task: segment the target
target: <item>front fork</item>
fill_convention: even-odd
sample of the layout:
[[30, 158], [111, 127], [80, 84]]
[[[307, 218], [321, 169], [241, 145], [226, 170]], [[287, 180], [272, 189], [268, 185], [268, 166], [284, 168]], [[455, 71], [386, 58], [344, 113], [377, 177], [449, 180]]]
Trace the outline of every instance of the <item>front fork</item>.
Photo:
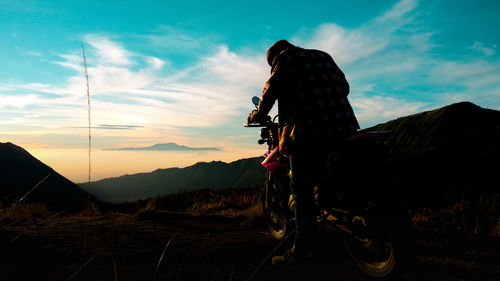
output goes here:
[[265, 190], [266, 195], [266, 201], [269, 202], [267, 196], [270, 196], [270, 194], [278, 194], [279, 196], [280, 207], [284, 210], [287, 215], [288, 219], [293, 219], [294, 215], [294, 202], [293, 197], [291, 192], [289, 176], [284, 171], [280, 171], [274, 173], [270, 171], [267, 171], [267, 181], [266, 188], [272, 188], [275, 190], [271, 191]]

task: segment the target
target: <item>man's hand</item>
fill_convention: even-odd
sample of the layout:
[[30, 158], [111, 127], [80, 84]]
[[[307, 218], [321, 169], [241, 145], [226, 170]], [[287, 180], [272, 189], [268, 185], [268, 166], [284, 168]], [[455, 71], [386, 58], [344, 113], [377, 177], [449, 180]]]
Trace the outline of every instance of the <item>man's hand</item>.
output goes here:
[[265, 117], [262, 116], [262, 114], [258, 114], [260, 113], [256, 110], [254, 110], [249, 114], [247, 119], [248, 123], [264, 123], [265, 121]]

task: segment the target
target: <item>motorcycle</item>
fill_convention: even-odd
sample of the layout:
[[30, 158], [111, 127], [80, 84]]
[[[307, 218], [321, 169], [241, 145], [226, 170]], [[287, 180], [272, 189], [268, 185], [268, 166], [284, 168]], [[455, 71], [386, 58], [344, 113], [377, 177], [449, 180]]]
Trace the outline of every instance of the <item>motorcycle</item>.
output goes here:
[[[408, 212], [397, 196], [387, 196], [396, 194], [397, 187], [390, 189], [390, 179], [384, 176], [383, 156], [387, 154], [387, 148], [383, 144], [383, 139], [392, 133], [385, 131], [361, 132], [347, 139], [341, 149], [330, 156], [329, 169], [322, 178], [320, 186], [314, 186], [314, 197], [317, 223], [339, 233], [349, 254], [358, 268], [367, 275], [374, 277], [386, 277], [393, 274], [411, 259], [414, 241], [412, 224]], [[268, 144], [268, 149], [261, 164], [266, 168], [266, 179], [261, 195], [262, 204], [267, 225], [270, 232], [276, 239], [283, 239], [292, 231], [294, 224], [294, 199], [291, 191], [289, 174], [290, 170], [288, 158], [279, 152], [279, 140], [280, 126], [276, 121], [277, 116], [272, 118], [268, 115], [264, 123], [245, 123], [244, 127], [261, 127], [259, 144]], [[252, 102], [257, 106], [259, 102], [259, 97], [253, 97]]]

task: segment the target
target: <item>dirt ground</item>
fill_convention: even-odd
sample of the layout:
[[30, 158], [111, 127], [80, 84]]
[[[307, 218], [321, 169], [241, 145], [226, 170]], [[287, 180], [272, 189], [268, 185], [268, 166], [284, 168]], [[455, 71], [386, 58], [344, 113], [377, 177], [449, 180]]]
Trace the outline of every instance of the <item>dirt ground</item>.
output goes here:
[[[0, 280], [104, 280], [225, 280], [274, 280], [374, 280], [359, 272], [350, 258], [337, 234], [325, 230], [319, 239], [324, 249], [318, 261], [312, 265], [294, 270], [274, 268], [266, 258], [279, 242], [270, 235], [261, 219], [248, 220], [242, 217], [202, 216], [164, 212], [146, 212], [139, 214], [113, 214], [89, 217], [75, 216], [58, 217], [38, 221], [37, 225], [12, 221], [0, 223]], [[419, 230], [417, 240], [418, 247], [415, 262], [396, 280], [500, 280], [500, 241], [496, 239], [467, 239], [451, 235], [438, 235]], [[275, 251], [282, 254], [290, 244], [285, 243]]]

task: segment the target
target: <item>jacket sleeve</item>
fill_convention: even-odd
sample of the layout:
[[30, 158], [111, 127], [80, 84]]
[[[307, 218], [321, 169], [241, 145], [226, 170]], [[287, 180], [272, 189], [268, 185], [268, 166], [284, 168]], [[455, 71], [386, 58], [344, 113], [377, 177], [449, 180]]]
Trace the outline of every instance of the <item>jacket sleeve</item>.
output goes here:
[[269, 79], [265, 84], [258, 108], [258, 114], [261, 116], [265, 116], [269, 113], [273, 106], [276, 100], [281, 96], [284, 89], [283, 80], [283, 72], [277, 63], [273, 68], [271, 75]]

